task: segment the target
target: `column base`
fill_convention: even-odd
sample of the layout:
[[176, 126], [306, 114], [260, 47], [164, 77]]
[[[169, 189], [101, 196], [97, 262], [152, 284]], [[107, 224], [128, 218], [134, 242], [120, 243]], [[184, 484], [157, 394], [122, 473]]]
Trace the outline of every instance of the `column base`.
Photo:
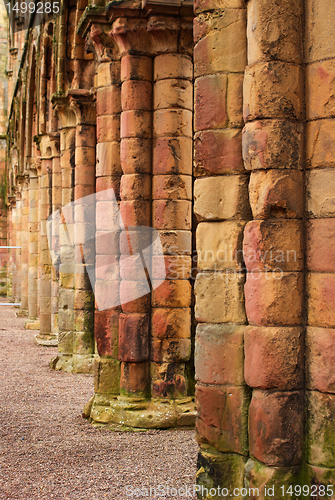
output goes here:
[[58, 371], [62, 371], [70, 373], [80, 373], [93, 374], [93, 365], [96, 355], [81, 355], [77, 354], [71, 355], [63, 354], [59, 354], [51, 360], [49, 364], [50, 368]]
[[28, 319], [25, 324], [24, 327], [25, 329], [32, 330], [39, 330], [40, 328], [40, 321], [37, 319]]
[[122, 396], [118, 396], [95, 394], [91, 405], [87, 404], [84, 411], [85, 416], [95, 423], [114, 425], [126, 428], [140, 428], [144, 429], [186, 427], [193, 427], [195, 423], [196, 414], [195, 403], [192, 397], [176, 400], [153, 399], [149, 401], [141, 398], [129, 398]]
[[20, 310], [15, 313], [17, 317], [27, 317], [28, 315], [28, 310], [26, 309], [22, 309]]
[[53, 334], [43, 334], [39, 333], [41, 334], [37, 334], [34, 336], [34, 340], [37, 345], [57, 347], [58, 343], [58, 336]]

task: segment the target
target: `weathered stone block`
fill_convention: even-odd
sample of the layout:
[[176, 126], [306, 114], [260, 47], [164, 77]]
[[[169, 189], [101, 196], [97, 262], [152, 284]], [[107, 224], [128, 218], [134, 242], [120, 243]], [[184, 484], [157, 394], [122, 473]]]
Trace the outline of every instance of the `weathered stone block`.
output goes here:
[[95, 311], [94, 318], [95, 322], [94, 327], [94, 332], [99, 356], [110, 356], [117, 359], [118, 353], [119, 320], [119, 310], [113, 310], [101, 311]]
[[304, 418], [303, 401], [303, 392], [280, 392], [270, 393], [266, 391], [254, 390], [249, 409], [249, 440], [250, 454], [260, 461], [269, 466], [274, 466], [286, 467], [300, 465], [302, 460], [303, 442], [303, 422]]
[[173, 108], [180, 108], [187, 109], [191, 111], [193, 110], [193, 86], [191, 81], [179, 78], [181, 79], [168, 79], [156, 81], [154, 87], [154, 110]]
[[210, 444], [215, 447], [218, 451], [238, 453], [242, 455], [248, 455], [247, 417], [249, 401], [249, 393], [247, 389], [243, 387], [224, 386], [210, 387], [196, 385], [196, 401], [198, 413], [196, 424], [196, 438], [199, 444], [206, 443]]
[[311, 120], [318, 118], [332, 117], [335, 113], [335, 61], [332, 59], [318, 62], [307, 66], [308, 98], [306, 101], [306, 110], [307, 118]]
[[112, 360], [100, 358], [94, 361], [94, 387], [95, 393], [102, 394], [119, 394], [120, 368], [120, 362]]
[[304, 263], [303, 248], [303, 227], [301, 221], [285, 219], [286, 220], [259, 220], [248, 222], [244, 230], [243, 249], [243, 256], [248, 272], [257, 271], [281, 270], [285, 272], [296, 271], [302, 271]]
[[150, 226], [151, 220], [150, 205], [147, 201], [141, 200], [130, 200], [128, 201], [122, 201], [120, 204], [120, 213], [122, 220], [123, 224], [127, 227], [138, 226]]
[[[244, 485], [249, 491], [249, 498], [253, 500], [269, 500], [274, 498], [279, 495], [284, 500], [288, 500], [292, 498], [291, 494], [285, 492], [292, 486], [293, 490], [295, 485], [301, 485], [300, 475], [299, 477], [301, 467], [269, 467], [250, 457], [245, 466], [245, 481]], [[283, 496], [281, 487], [284, 488], [285, 493]]]
[[128, 55], [124, 55], [121, 60], [121, 81], [130, 80], [138, 80], [151, 81], [152, 77], [152, 58], [148, 56]]
[[127, 80], [122, 83], [121, 90], [121, 97], [122, 109], [123, 111], [130, 110], [135, 110], [150, 111], [152, 106], [152, 86], [151, 82], [134, 80]]
[[307, 60], [311, 62], [319, 60], [334, 57], [335, 32], [334, 34], [332, 19], [334, 19], [335, 13], [335, 4], [330, 0], [307, 0], [306, 5], [306, 23], [309, 28], [306, 34], [306, 42], [305, 51], [307, 56]]
[[97, 144], [97, 154], [96, 173], [97, 177], [102, 176], [120, 176], [122, 173], [120, 162], [120, 146], [119, 142], [106, 142]]
[[335, 429], [335, 394], [323, 394], [317, 391], [308, 391], [307, 426], [307, 462], [315, 466], [331, 468], [335, 468], [335, 447], [334, 443]]
[[120, 88], [114, 84], [109, 86], [97, 89], [97, 98], [96, 96], [97, 104], [97, 116], [106, 115], [111, 115], [116, 114], [121, 112], [121, 107]]
[[244, 326], [227, 325], [199, 324], [196, 331], [195, 352], [195, 376], [198, 381], [208, 384], [231, 385], [244, 385], [243, 368], [243, 342]]
[[121, 367], [120, 388], [121, 394], [128, 395], [147, 396], [149, 389], [150, 373], [150, 369], [149, 362], [137, 363], [130, 363], [122, 362]]
[[227, 124], [226, 97], [227, 98], [227, 76], [219, 74], [197, 78], [194, 86], [195, 98], [195, 113], [194, 118], [196, 131], [207, 129], [219, 129], [224, 128]]
[[317, 390], [322, 392], [335, 393], [335, 375], [334, 371], [335, 357], [335, 329], [308, 327], [306, 333], [306, 379], [307, 387], [312, 390]]
[[189, 338], [191, 333], [191, 310], [188, 308], [157, 308], [152, 310], [151, 327], [151, 332], [152, 338], [171, 338], [176, 339], [185, 338]]
[[249, 188], [250, 203], [254, 219], [283, 218], [301, 218], [303, 214], [304, 210], [303, 181], [303, 175], [301, 171], [291, 171], [287, 172], [279, 170], [270, 170], [266, 171], [255, 171], [251, 173]]
[[187, 200], [192, 200], [192, 176], [180, 175], [155, 175], [152, 180], [152, 199]]
[[307, 266], [310, 271], [319, 272], [335, 272], [335, 248], [334, 244], [335, 236], [335, 219], [325, 218], [327, 219], [318, 219], [310, 220], [307, 225], [307, 246], [306, 250], [307, 254]]
[[293, 122], [286, 120], [263, 120], [245, 124], [242, 137], [244, 166], [248, 170], [267, 169], [271, 168], [280, 169], [302, 169], [303, 147], [303, 125], [299, 123]]
[[94, 336], [93, 329], [89, 331], [77, 332], [74, 334], [73, 345], [73, 353], [81, 355], [89, 355], [94, 354]]
[[97, 143], [105, 142], [109, 142], [116, 141], [120, 139], [120, 119], [119, 115], [113, 115], [107, 116], [97, 116]]
[[185, 79], [192, 80], [193, 76], [193, 66], [191, 58], [189, 56], [182, 54], [162, 54], [154, 58], [154, 80], [175, 79]]
[[268, 271], [270, 272], [259, 272], [247, 273], [247, 278], [245, 286], [245, 306], [248, 319], [251, 325], [277, 326], [278, 325], [289, 326], [301, 324], [303, 315], [302, 307], [303, 299], [303, 273], [285, 273]]
[[260, 389], [276, 389], [282, 391], [296, 390], [303, 388], [304, 371], [304, 341], [302, 328], [298, 327], [251, 327], [245, 327], [244, 344], [245, 355], [244, 372], [245, 381], [249, 386]]
[[194, 186], [194, 211], [199, 221], [206, 220], [243, 219], [248, 219], [250, 215], [250, 210], [248, 202], [248, 176], [230, 176], [210, 177], [196, 180]]
[[123, 138], [121, 142], [120, 155], [122, 170], [123, 174], [144, 173], [151, 173], [151, 139], [139, 138]]
[[118, 357], [120, 361], [135, 362], [141, 362], [149, 360], [149, 314], [138, 314], [134, 313], [132, 314], [120, 314], [119, 319], [119, 342]]
[[[153, 223], [155, 228], [165, 230], [163, 229], [180, 230], [191, 230], [191, 215], [192, 205], [191, 201], [185, 200], [153, 200]], [[146, 224], [140, 224], [149, 226], [150, 222]], [[134, 223], [129, 225], [135, 225]]]
[[307, 210], [310, 216], [318, 218], [329, 217], [335, 217], [335, 169], [318, 169], [307, 173]]
[[153, 362], [150, 365], [151, 371], [152, 397], [165, 398], [182, 398], [188, 395], [188, 386], [187, 379], [185, 375], [185, 363], [157, 363]]
[[192, 137], [193, 133], [192, 128], [192, 120], [193, 116], [191, 111], [184, 109], [170, 109], [166, 110], [165, 109], [161, 110], [154, 111], [153, 131], [154, 137], [168, 136], [172, 136]]
[[243, 86], [244, 74], [231, 73], [227, 75], [228, 80], [227, 93], [227, 110], [229, 126], [232, 127], [241, 127], [244, 125], [243, 116]]
[[335, 274], [321, 273], [312, 273], [307, 276], [308, 314], [308, 324], [311, 326], [318, 326], [328, 328], [335, 328], [335, 310], [334, 306], [335, 302]]
[[177, 280], [184, 279], [188, 279], [196, 273], [196, 267], [192, 267], [192, 260], [191, 256], [185, 255], [178, 255], [166, 256], [165, 254], [164, 259], [165, 267], [162, 266], [162, 256], [153, 256], [152, 261], [152, 277], [154, 280], [163, 279], [173, 279]]
[[[152, 122], [151, 112], [147, 111], [137, 110], [122, 111], [120, 122], [120, 135], [121, 139], [126, 138], [151, 138], [152, 134], [152, 127], [151, 120]], [[110, 139], [104, 139], [107, 140], [113, 140], [114, 138]]]
[[153, 339], [151, 342], [151, 360], [155, 362], [168, 362], [177, 363], [186, 362], [190, 360], [191, 352], [191, 340], [184, 338], [182, 339]]
[[196, 77], [208, 74], [214, 74], [220, 72], [244, 72], [246, 64], [246, 11], [241, 9], [229, 9], [222, 12], [221, 16], [214, 18], [204, 19], [203, 38], [197, 42], [194, 48], [194, 72]]
[[286, 0], [273, 4], [270, 10], [267, 0], [252, 0], [248, 2], [248, 28], [247, 32], [248, 42], [248, 62], [250, 65], [263, 60], [278, 60], [292, 62], [298, 64], [302, 62], [303, 50], [302, 38], [304, 15], [302, 2], [299, 0]]
[[233, 273], [198, 273], [195, 283], [195, 294], [196, 298], [195, 315], [197, 321], [205, 323], [231, 323], [244, 324], [246, 320], [243, 289], [244, 275]]
[[143, 199], [149, 200], [151, 197], [151, 176], [135, 173], [131, 174], [123, 175], [121, 179], [120, 192], [121, 199], [124, 201], [130, 200]]
[[199, 13], [208, 11], [224, 9], [232, 8], [233, 9], [245, 9], [245, 0], [195, 0], [194, 6], [195, 14], [199, 14]]
[[207, 223], [203, 222], [197, 226], [196, 235], [197, 246], [198, 266], [199, 270], [218, 270], [233, 269], [237, 270], [242, 269], [243, 265], [242, 245], [243, 231], [245, 225], [245, 221], [226, 221], [222, 222], [211, 222]]
[[[134, 312], [142, 313], [148, 311], [150, 306], [150, 298], [149, 294], [150, 290], [148, 283], [143, 281], [124, 281], [122, 280], [120, 284], [120, 300], [122, 307], [123, 312], [129, 313]], [[134, 297], [140, 297], [135, 299]]]
[[335, 124], [334, 120], [326, 119], [309, 122], [306, 123], [306, 150], [307, 168], [326, 167], [326, 166], [333, 167], [335, 162], [335, 146], [334, 142], [335, 134]]
[[219, 131], [205, 131], [196, 133], [194, 139], [194, 144], [195, 148], [194, 159], [195, 164], [194, 169], [194, 175], [198, 177], [208, 175], [214, 175], [244, 172], [244, 167], [242, 157], [242, 139], [240, 130], [234, 129], [226, 129]]
[[193, 142], [191, 138], [185, 137], [180, 137], [176, 138], [170, 137], [166, 137], [162, 138], [156, 138], [153, 142], [153, 175], [166, 174], [181, 174], [192, 175], [192, 152]]
[[[191, 283], [187, 280], [165, 280], [159, 287], [155, 288], [152, 292], [152, 306], [155, 307], [167, 308], [170, 307], [175, 307], [179, 308], [190, 307], [191, 303]], [[155, 281], [153, 281], [154, 286]]]
[[303, 83], [304, 81], [302, 67], [293, 64], [276, 61], [277, 62], [258, 63], [246, 69], [244, 81], [244, 98], [243, 113], [245, 121], [250, 121], [263, 118], [283, 118], [297, 120], [301, 120], [303, 117], [304, 104]]

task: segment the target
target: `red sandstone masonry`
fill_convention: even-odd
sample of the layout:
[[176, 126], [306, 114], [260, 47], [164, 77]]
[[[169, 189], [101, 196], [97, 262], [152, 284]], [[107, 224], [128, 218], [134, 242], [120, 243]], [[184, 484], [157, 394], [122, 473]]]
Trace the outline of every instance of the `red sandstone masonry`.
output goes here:
[[[246, 11], [244, 2], [199, 2], [195, 7], [197, 15], [194, 26], [195, 48], [195, 97], [194, 174], [197, 178], [194, 187], [194, 211], [199, 223], [196, 235], [199, 270], [195, 285], [195, 315], [198, 322], [195, 347], [196, 395], [198, 414], [196, 425], [196, 435], [200, 448], [199, 460], [205, 460], [207, 448], [221, 452], [220, 457], [230, 468], [239, 455], [248, 455], [248, 440], [247, 417], [249, 401], [249, 392], [243, 377], [243, 331], [246, 320], [243, 288], [245, 277], [241, 256], [243, 231], [246, 222], [251, 215], [248, 200], [248, 177], [243, 165], [242, 154], [242, 90], [243, 74], [246, 63]], [[227, 487], [227, 479], [222, 477], [217, 461], [210, 464], [211, 471], [198, 472], [198, 483], [206, 485], [209, 479], [208, 475], [216, 477], [213, 484]], [[233, 486], [242, 487], [241, 475]], [[215, 12], [204, 12], [214, 8]]]
[[[247, 225], [244, 234], [243, 251], [248, 272], [245, 288], [246, 312], [250, 326], [245, 329], [245, 380], [253, 389], [249, 413], [249, 454], [260, 462], [253, 472], [253, 486], [262, 487], [264, 464], [268, 467], [290, 467], [302, 465], [304, 408], [303, 381], [303, 350], [304, 340], [303, 323], [304, 265], [302, 251], [303, 227], [300, 220], [304, 213], [304, 188], [302, 143], [304, 100], [303, 90], [302, 43], [303, 4], [302, 0], [275, 2], [270, 10], [266, 0], [249, 0], [248, 5], [248, 66], [245, 73], [243, 111], [246, 124], [243, 134], [243, 155], [246, 169], [251, 170], [249, 189], [250, 203], [254, 220]], [[246, 467], [247, 471], [255, 467], [251, 458]], [[274, 30], [268, 28], [275, 18]]]

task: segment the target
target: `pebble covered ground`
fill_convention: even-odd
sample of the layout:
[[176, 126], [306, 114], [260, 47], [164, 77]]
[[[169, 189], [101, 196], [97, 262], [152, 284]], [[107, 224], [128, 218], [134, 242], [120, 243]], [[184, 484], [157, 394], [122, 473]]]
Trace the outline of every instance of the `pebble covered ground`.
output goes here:
[[[178, 431], [172, 430], [122, 433], [99, 427], [95, 427], [81, 417], [81, 413], [84, 405], [94, 393], [92, 376], [51, 371], [47, 364], [56, 354], [57, 348], [35, 346], [33, 339], [36, 332], [23, 329], [25, 319], [15, 317], [16, 309], [12, 306], [0, 305], [0, 316], [0, 500], [37, 500], [41, 499], [74, 500], [117, 500], [162, 498], [167, 499], [196, 499], [195, 494], [185, 491], [185, 487], [193, 488], [196, 467], [197, 447], [192, 430]], [[174, 489], [168, 493], [168, 488], [184, 488], [176, 497]], [[156, 496], [149, 494], [149, 487], [156, 488]]]

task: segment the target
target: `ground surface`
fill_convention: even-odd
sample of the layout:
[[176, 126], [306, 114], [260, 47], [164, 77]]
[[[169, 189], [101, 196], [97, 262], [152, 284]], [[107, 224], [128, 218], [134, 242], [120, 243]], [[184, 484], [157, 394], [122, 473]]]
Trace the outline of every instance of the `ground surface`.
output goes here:
[[[35, 500], [39, 499], [76, 500], [124, 500], [135, 498], [195, 499], [193, 495], [181, 496], [165, 495], [166, 489], [158, 496], [146, 496], [145, 488], [161, 485], [179, 488], [185, 486], [191, 487], [194, 482], [197, 449], [193, 431], [151, 431], [143, 433], [118, 433], [94, 427], [80, 416], [83, 406], [93, 393], [93, 381], [90, 376], [51, 371], [47, 363], [57, 352], [56, 348], [38, 347], [33, 342], [34, 333], [23, 329], [24, 319], [15, 317], [16, 308], [0, 305], [0, 500]], [[141, 488], [141, 496], [135, 496], [135, 488]]]

